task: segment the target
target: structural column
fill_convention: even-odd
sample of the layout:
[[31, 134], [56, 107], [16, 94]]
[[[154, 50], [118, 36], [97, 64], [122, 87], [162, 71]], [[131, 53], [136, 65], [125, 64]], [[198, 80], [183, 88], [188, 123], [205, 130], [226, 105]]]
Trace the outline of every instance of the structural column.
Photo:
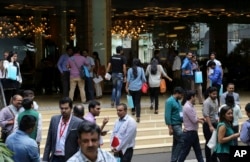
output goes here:
[[216, 20], [218, 21], [212, 21], [214, 22], [210, 24], [210, 35], [209, 50], [210, 54], [213, 50], [214, 51], [217, 53], [217, 57], [220, 59], [221, 58], [225, 58], [225, 57], [227, 54], [227, 43], [228, 27], [228, 23], [226, 21], [220, 20]]
[[92, 51], [95, 51], [99, 53], [99, 56], [102, 64], [106, 65], [111, 55], [111, 34], [110, 30], [111, 26], [111, 0], [92, 0], [92, 46]]

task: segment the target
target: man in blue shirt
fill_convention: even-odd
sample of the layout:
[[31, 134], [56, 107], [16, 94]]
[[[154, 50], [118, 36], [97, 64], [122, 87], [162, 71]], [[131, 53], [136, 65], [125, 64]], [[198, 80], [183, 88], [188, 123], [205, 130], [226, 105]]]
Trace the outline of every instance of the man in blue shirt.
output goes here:
[[169, 134], [169, 135], [173, 135], [173, 145], [172, 149], [171, 162], [177, 162], [184, 142], [182, 137], [183, 131], [182, 133], [182, 128], [183, 116], [181, 102], [180, 104], [179, 100], [182, 99], [184, 91], [181, 87], [175, 87], [174, 90], [173, 95], [166, 100], [165, 105], [165, 122], [167, 126], [168, 124]]
[[191, 81], [193, 77], [193, 72], [191, 59], [193, 55], [191, 52], [189, 52], [186, 54], [186, 58], [183, 61], [181, 68], [182, 72], [182, 77], [184, 89], [187, 91], [187, 90], [191, 90]]
[[19, 130], [13, 133], [9, 136], [8, 137], [6, 141], [6, 145], [10, 150], [14, 152], [13, 159], [16, 162], [40, 162], [39, 152], [38, 150], [38, 146], [35, 140], [29, 137], [29, 134], [32, 133], [36, 123], [36, 119], [34, 116], [28, 115], [24, 115], [20, 121]]
[[219, 94], [222, 83], [222, 71], [220, 66], [216, 65], [216, 64], [214, 61], [210, 61], [208, 65], [212, 70], [213, 68], [213, 73], [211, 73], [208, 77], [212, 83], [212, 87], [216, 87], [217, 89], [217, 95], [218, 103], [220, 106], [220, 98]]
[[67, 66], [67, 64], [69, 57], [73, 54], [73, 50], [72, 47], [68, 46], [66, 49], [66, 53], [61, 55], [57, 63], [58, 70], [59, 70], [61, 74], [62, 88], [63, 97], [68, 97], [69, 95], [69, 82], [70, 74], [69, 70]]

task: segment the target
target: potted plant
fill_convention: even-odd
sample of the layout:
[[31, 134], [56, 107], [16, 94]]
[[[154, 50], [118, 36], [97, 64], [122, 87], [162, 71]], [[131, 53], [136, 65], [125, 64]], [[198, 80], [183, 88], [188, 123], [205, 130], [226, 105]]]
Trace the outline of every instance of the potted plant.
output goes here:
[[10, 157], [12, 157], [14, 153], [6, 147], [6, 146], [0, 139], [0, 162], [14, 162], [12, 158]]

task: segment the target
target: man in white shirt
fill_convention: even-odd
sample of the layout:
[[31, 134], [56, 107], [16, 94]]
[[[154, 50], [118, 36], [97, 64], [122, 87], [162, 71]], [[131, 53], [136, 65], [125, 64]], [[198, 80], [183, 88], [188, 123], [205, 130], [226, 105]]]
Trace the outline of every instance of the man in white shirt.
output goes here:
[[94, 123], [88, 121], [84, 121], [78, 129], [78, 143], [80, 147], [79, 151], [72, 156], [67, 162], [113, 162], [117, 162], [117, 161], [114, 156], [110, 154], [110, 153], [99, 148], [99, 144], [101, 131], [99, 127]]
[[211, 59], [209, 60], [208, 60], [206, 65], [207, 67], [207, 87], [206, 85], [207, 88], [211, 86], [210, 79], [209, 80], [208, 76], [213, 73], [213, 69], [208, 66], [208, 65], [210, 61], [214, 61], [216, 65], [217, 66], [221, 67], [222, 79], [223, 77], [223, 72], [222, 65], [220, 61], [216, 59], [216, 52], [212, 52], [209, 57]]
[[173, 53], [174, 57], [173, 66], [172, 64], [173, 77], [174, 87], [178, 86], [182, 86], [180, 84], [182, 83], [180, 82], [181, 76], [181, 60], [179, 56], [178, 55], [179, 53], [176, 49]]
[[113, 131], [111, 135], [111, 142], [112, 152], [114, 152], [114, 155], [120, 158], [121, 160], [121, 162], [131, 162], [133, 154], [133, 149], [135, 146], [135, 141], [137, 130], [137, 125], [135, 121], [132, 117], [127, 114], [127, 105], [123, 103], [121, 103], [117, 105], [117, 114], [119, 118], [115, 123]]

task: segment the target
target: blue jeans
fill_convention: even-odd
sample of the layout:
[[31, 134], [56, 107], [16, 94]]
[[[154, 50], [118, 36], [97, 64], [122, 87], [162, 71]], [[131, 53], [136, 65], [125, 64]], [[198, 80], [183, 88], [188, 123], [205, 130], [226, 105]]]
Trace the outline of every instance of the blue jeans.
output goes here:
[[183, 137], [182, 126], [181, 124], [179, 125], [172, 125], [173, 133], [173, 144], [171, 158], [171, 162], [177, 162], [181, 151], [183, 148], [183, 142], [184, 144]]
[[184, 142], [182, 151], [179, 158], [178, 162], [184, 162], [186, 158], [190, 151], [191, 147], [193, 147], [196, 157], [196, 158], [198, 161], [199, 162], [204, 162], [201, 149], [199, 139], [198, 132], [196, 131], [186, 131], [188, 132], [183, 132], [183, 138]]
[[123, 74], [121, 73], [112, 73], [112, 82], [113, 86], [112, 91], [112, 102], [115, 102], [116, 105], [120, 104], [121, 92], [123, 84]]

